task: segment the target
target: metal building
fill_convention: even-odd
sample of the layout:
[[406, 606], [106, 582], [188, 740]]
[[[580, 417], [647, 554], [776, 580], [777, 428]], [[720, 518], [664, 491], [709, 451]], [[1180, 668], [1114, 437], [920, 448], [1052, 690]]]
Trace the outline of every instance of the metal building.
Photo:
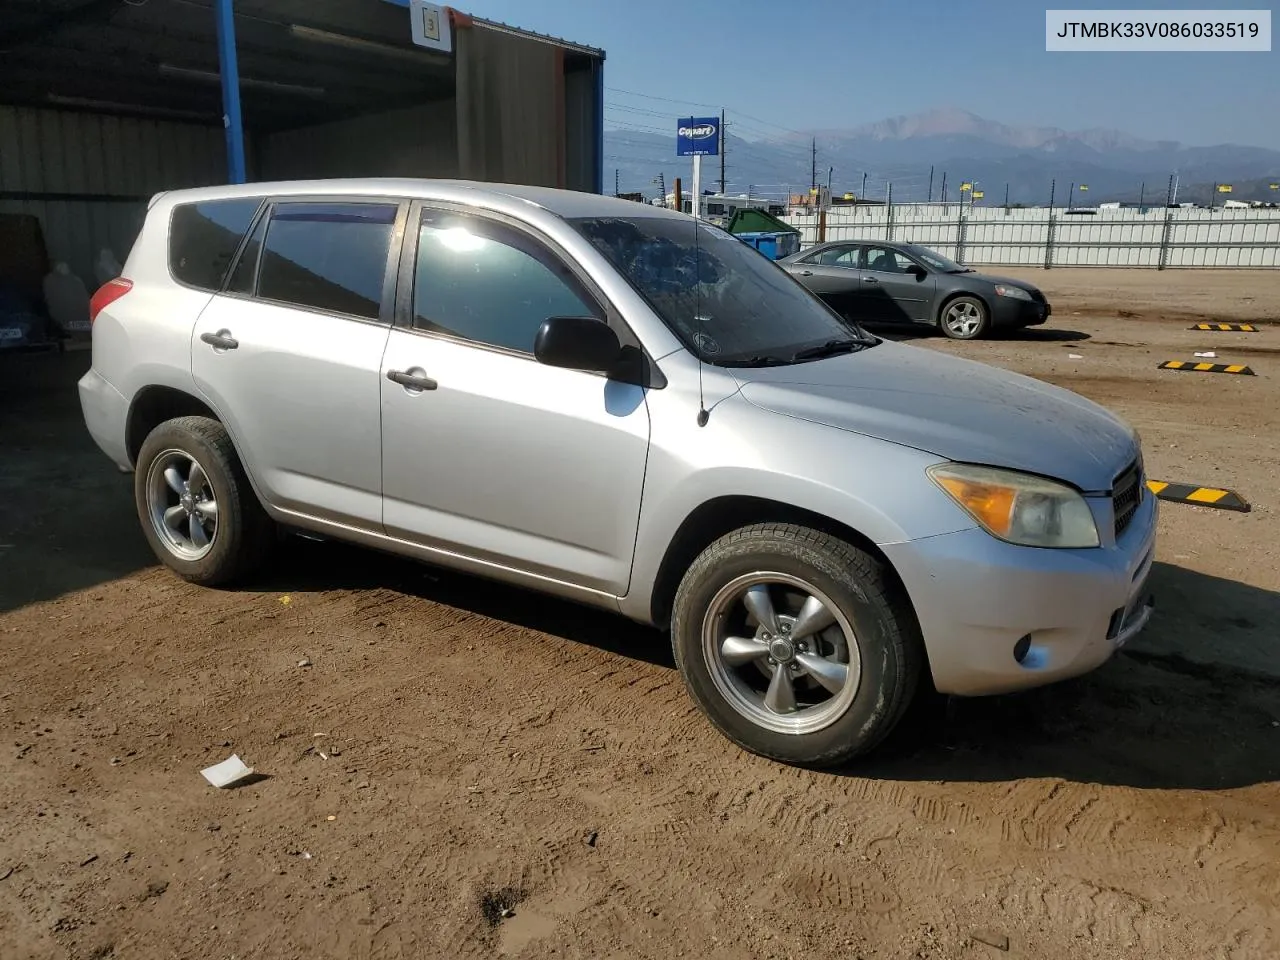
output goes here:
[[[50, 261], [64, 261], [93, 289], [93, 265], [103, 247], [125, 259], [149, 197], [160, 190], [245, 180], [384, 175], [469, 178], [553, 186], [601, 193], [604, 52], [411, 0], [26, 0], [0, 0], [0, 215], [28, 214], [38, 219]], [[422, 45], [422, 17], [436, 16], [434, 48]]]

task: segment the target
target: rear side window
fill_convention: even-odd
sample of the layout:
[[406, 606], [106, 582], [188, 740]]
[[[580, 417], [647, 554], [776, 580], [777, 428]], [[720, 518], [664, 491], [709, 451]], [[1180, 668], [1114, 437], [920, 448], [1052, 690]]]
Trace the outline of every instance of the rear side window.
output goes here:
[[388, 253], [398, 209], [395, 203], [297, 203], [278, 203], [272, 211], [266, 233], [259, 270], [257, 293], [260, 298], [368, 319], [379, 318], [386, 275]]
[[218, 290], [234, 255], [261, 202], [261, 198], [238, 198], [176, 205], [171, 214], [169, 237], [169, 263], [171, 275], [181, 283], [204, 290], [213, 291]]

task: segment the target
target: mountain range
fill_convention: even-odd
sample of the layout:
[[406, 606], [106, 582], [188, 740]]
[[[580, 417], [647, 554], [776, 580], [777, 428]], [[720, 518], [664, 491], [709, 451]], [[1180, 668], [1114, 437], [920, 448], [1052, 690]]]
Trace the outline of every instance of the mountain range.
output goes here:
[[[1055, 127], [1004, 124], [958, 108], [942, 108], [918, 114], [894, 117], [856, 127], [791, 133], [770, 140], [735, 137], [730, 113], [725, 155], [727, 192], [778, 196], [806, 190], [813, 180], [815, 142], [817, 181], [825, 185], [830, 177], [833, 193], [862, 193], [864, 173], [868, 199], [885, 200], [891, 183], [895, 202], [921, 201], [941, 198], [944, 174], [947, 179], [947, 199], [956, 200], [961, 181], [974, 181], [988, 204], [1003, 202], [1007, 185], [1009, 203], [1040, 204], [1065, 202], [1074, 183], [1076, 204], [1141, 198], [1163, 202], [1176, 175], [1179, 202], [1208, 202], [1215, 184], [1231, 183], [1233, 199], [1280, 201], [1280, 191], [1269, 190], [1270, 183], [1280, 182], [1280, 151], [1241, 145], [1189, 146], [1173, 141], [1144, 140], [1113, 129], [1069, 131]], [[689, 190], [689, 161], [674, 157], [674, 138], [637, 129], [612, 129], [605, 132], [606, 178], [615, 171], [620, 190], [658, 194], [651, 181], [662, 172], [669, 191], [678, 175]], [[719, 158], [703, 158], [703, 189], [719, 188]], [[1087, 195], [1077, 191], [1080, 184], [1088, 185]]]

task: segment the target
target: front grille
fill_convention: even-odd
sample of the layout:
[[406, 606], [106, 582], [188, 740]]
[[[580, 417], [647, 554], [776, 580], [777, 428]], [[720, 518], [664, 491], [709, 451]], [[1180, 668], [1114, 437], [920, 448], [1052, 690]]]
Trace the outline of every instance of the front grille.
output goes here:
[[1118, 539], [1131, 522], [1142, 500], [1143, 490], [1140, 462], [1136, 460], [1116, 478], [1113, 484], [1112, 498], [1114, 517], [1114, 532]]

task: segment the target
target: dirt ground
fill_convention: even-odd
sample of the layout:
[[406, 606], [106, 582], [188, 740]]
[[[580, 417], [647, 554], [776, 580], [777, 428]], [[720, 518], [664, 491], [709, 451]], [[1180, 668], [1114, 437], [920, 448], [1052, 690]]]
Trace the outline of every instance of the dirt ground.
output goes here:
[[[920, 347], [973, 356], [1073, 388], [1129, 417], [1142, 432], [1153, 477], [1233, 488], [1254, 505], [1250, 514], [1164, 504], [1155, 580], [1159, 609], [1146, 634], [1091, 677], [1019, 696], [952, 702], [943, 714], [924, 717], [868, 762], [836, 775], [794, 770], [741, 753], [714, 732], [687, 700], [661, 635], [610, 617], [441, 571], [332, 544], [293, 542], [268, 573], [242, 591], [197, 590], [156, 567], [131, 510], [130, 479], [114, 470], [84, 433], [74, 387], [88, 354], [0, 358], [0, 958], [415, 958], [442, 957], [671, 958], [1274, 958], [1280, 922], [1280, 526], [1280, 325], [1254, 334], [1190, 332], [1189, 318], [1280, 319], [1280, 273], [1065, 271], [1027, 273], [1049, 293], [1057, 311], [1048, 327], [1016, 338], [964, 345], [908, 333]], [[1155, 364], [1207, 350], [1254, 367], [1257, 377], [1157, 371]], [[209, 788], [198, 771], [236, 751], [263, 777], [229, 792]]]

